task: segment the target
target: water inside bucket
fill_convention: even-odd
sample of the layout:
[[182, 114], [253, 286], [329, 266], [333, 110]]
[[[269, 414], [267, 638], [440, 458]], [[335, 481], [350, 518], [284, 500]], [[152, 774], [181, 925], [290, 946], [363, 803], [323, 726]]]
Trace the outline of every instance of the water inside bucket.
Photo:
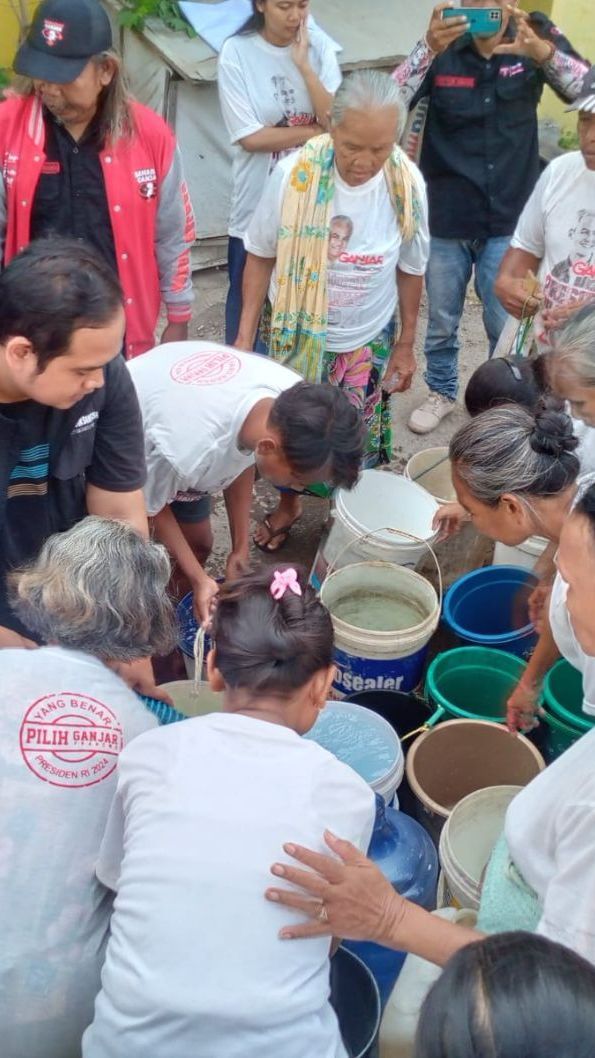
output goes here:
[[406, 596], [362, 590], [351, 593], [339, 599], [332, 607], [332, 615], [356, 628], [378, 632], [401, 631], [417, 626], [427, 618], [427, 611]]
[[505, 717], [507, 701], [515, 685], [509, 673], [501, 672], [494, 668], [489, 671], [469, 668], [459, 671], [453, 670], [440, 674], [439, 688], [443, 696], [454, 705], [478, 717]]
[[[382, 721], [363, 708], [354, 706], [345, 707], [340, 703], [329, 703], [311, 730], [305, 737], [315, 741], [357, 772], [365, 781], [371, 784], [378, 782], [394, 767], [398, 748], [396, 736], [388, 737]], [[388, 736], [394, 734], [388, 727]]]

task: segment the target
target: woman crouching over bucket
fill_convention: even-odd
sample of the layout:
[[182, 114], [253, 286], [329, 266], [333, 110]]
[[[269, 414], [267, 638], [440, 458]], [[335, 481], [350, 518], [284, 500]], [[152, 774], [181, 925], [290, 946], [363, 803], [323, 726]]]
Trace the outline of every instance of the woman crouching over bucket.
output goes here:
[[[595, 932], [592, 925], [595, 888], [595, 729], [585, 735], [519, 793], [508, 808], [503, 835], [492, 854], [482, 890], [477, 930], [446, 922], [403, 899], [372, 863], [350, 844], [327, 831], [324, 837], [333, 857], [325, 856], [294, 843], [284, 845], [284, 851], [309, 870], [276, 862], [271, 872], [283, 881], [299, 885], [306, 894], [277, 888], [267, 890], [267, 897], [275, 903], [305, 913], [311, 920], [303, 924], [286, 923], [280, 932], [281, 938], [320, 937], [331, 934], [359, 940], [368, 940], [409, 952], [442, 966], [454, 953], [485, 934], [524, 928], [567, 946], [595, 965]], [[591, 487], [565, 521], [560, 536], [558, 567], [568, 586], [566, 602], [570, 625], [582, 652], [595, 657], [595, 613], [592, 587], [595, 582], [595, 486]], [[570, 1047], [551, 1050], [551, 1054], [588, 1055], [584, 1040], [581, 1049]]]
[[[173, 611], [165, 591], [171, 570], [166, 551], [124, 524], [89, 516], [69, 531], [48, 538], [36, 561], [12, 578], [13, 605], [17, 614], [45, 645], [37, 649], [5, 649], [0, 651], [0, 683], [3, 695], [0, 717], [0, 812], [2, 820], [0, 863], [0, 1050], [4, 1058], [77, 1058], [83, 1031], [91, 1019], [109, 927], [112, 896], [94, 880], [94, 866], [115, 786], [118, 756], [123, 747], [141, 733], [157, 726], [158, 720], [113, 670], [117, 664], [168, 652], [175, 641]], [[160, 701], [161, 716], [167, 721], [177, 715]]]
[[375, 815], [374, 795], [365, 782], [315, 743], [299, 737], [311, 728], [325, 703], [333, 677], [333, 634], [330, 616], [296, 569], [280, 568], [226, 583], [220, 591], [212, 632], [214, 645], [207, 662], [211, 687], [224, 693], [223, 712], [193, 719], [147, 736], [121, 756], [117, 793], [97, 866], [98, 878], [118, 893], [94, 1021], [83, 1038], [83, 1058], [260, 1058], [264, 1056], [346, 1058], [337, 1020], [329, 1002], [329, 941], [324, 939], [288, 950], [278, 942], [278, 914], [263, 898], [270, 863], [289, 830], [322, 853], [322, 831], [329, 822], [362, 849], [367, 849]]

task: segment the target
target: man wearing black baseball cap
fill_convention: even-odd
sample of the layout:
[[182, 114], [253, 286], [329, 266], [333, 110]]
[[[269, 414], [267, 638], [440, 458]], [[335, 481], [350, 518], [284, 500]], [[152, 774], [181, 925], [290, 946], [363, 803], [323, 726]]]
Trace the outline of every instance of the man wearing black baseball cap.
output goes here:
[[[542, 175], [520, 218], [509, 250], [502, 263], [495, 289], [504, 307], [515, 317], [539, 312], [535, 333], [541, 351], [549, 351], [549, 330], [574, 313], [579, 306], [595, 301], [595, 66], [585, 76], [579, 95], [568, 110], [578, 112], [579, 151], [568, 152], [551, 162]], [[526, 276], [530, 272], [539, 276], [541, 290], [534, 292], [537, 296], [527, 300]]]
[[16, 72], [32, 79], [58, 84], [68, 84], [77, 79], [93, 56], [109, 51], [113, 45], [111, 26], [108, 15], [96, 0], [48, 0], [38, 7], [27, 37], [18, 52], [14, 64]]
[[155, 329], [163, 299], [169, 320], [161, 340], [174, 341], [186, 339], [192, 299], [190, 250], [194, 237], [193, 215], [174, 134], [157, 114], [133, 101], [127, 94], [117, 53], [113, 50], [110, 20], [98, 0], [43, 0], [34, 15], [30, 30], [15, 59], [15, 71], [29, 79], [30, 88], [0, 105], [0, 158], [4, 160], [4, 172], [0, 179], [0, 217], [6, 217], [6, 229], [0, 242], [3, 266], [32, 240], [53, 233], [89, 242], [118, 274], [124, 291], [126, 318], [126, 354], [129, 359], [155, 346]]

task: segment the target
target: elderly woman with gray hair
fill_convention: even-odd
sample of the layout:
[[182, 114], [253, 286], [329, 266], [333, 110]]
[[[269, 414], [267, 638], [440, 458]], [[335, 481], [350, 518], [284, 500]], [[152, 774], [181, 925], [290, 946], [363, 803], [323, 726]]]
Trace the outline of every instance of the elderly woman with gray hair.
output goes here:
[[0, 839], [0, 1022], [3, 1058], [77, 1058], [82, 1032], [91, 1019], [109, 925], [111, 897], [95, 879], [94, 868], [115, 784], [119, 752], [131, 739], [157, 725], [158, 720], [112, 669], [117, 663], [167, 652], [174, 643], [173, 613], [166, 592], [171, 567], [164, 548], [147, 541], [128, 525], [89, 516], [69, 531], [49, 538], [35, 561], [11, 578], [14, 610], [47, 646], [32, 650], [7, 649], [0, 651], [0, 678], [4, 700], [0, 716], [0, 811], [3, 823]]
[[[244, 239], [248, 254], [243, 287], [243, 307], [236, 347], [252, 350], [267, 292], [270, 300], [261, 327], [261, 337], [268, 338], [270, 356], [292, 367], [310, 382], [328, 381], [344, 389], [352, 402], [363, 414], [368, 434], [365, 464], [371, 466], [391, 458], [391, 421], [389, 404], [382, 394], [408, 389], [415, 371], [414, 342], [429, 247], [426, 193], [422, 176], [397, 145], [405, 120], [399, 88], [388, 76], [376, 71], [360, 71], [345, 79], [335, 95], [331, 111], [330, 133], [312, 139], [296, 154], [280, 162], [268, 182]], [[258, 529], [255, 540], [264, 550], [275, 551], [282, 545], [301, 510], [299, 496], [283, 491], [280, 505]]]

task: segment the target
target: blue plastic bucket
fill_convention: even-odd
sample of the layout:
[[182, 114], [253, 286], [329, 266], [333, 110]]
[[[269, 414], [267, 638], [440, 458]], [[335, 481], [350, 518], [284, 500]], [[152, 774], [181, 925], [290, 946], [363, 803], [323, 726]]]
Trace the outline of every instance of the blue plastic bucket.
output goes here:
[[[176, 608], [176, 615], [178, 631], [178, 646], [183, 655], [188, 679], [193, 680], [195, 675], [194, 645], [198, 629], [198, 624], [194, 616], [193, 607], [193, 595], [190, 591], [178, 604]], [[209, 635], [205, 633], [204, 646], [204, 655], [205, 659], [211, 647], [211, 641]]]
[[404, 774], [404, 757], [399, 738], [388, 722], [370, 710], [357, 704], [340, 701], [329, 701], [319, 716], [314, 726], [304, 737], [316, 742], [358, 773], [387, 804], [392, 801]]
[[531, 571], [516, 566], [489, 566], [469, 573], [457, 580], [446, 593], [443, 610], [443, 620], [461, 643], [496, 648], [523, 658], [528, 657], [534, 649], [538, 636], [528, 614], [528, 599], [539, 580]]

